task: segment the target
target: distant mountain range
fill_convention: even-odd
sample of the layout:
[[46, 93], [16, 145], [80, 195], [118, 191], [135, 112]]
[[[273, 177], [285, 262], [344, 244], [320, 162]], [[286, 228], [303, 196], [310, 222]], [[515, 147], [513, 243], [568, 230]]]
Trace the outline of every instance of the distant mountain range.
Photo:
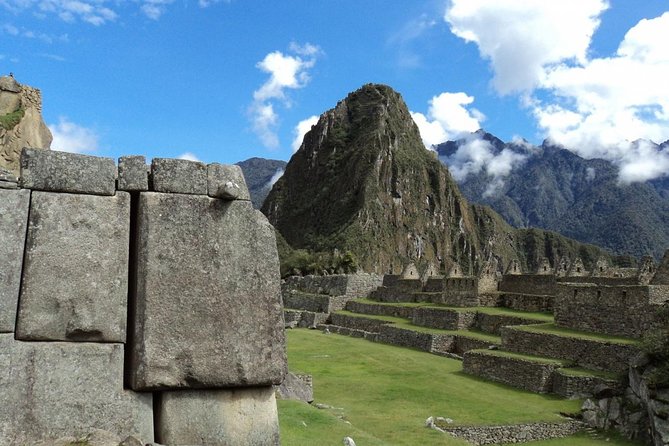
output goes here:
[[[485, 131], [479, 131], [467, 138], [443, 143], [436, 147], [440, 160], [452, 168], [457, 168], [458, 160], [456, 154], [459, 148], [476, 140], [486, 142], [494, 155], [498, 157], [505, 149], [507, 157], [515, 154], [525, 159], [516, 164], [506, 176], [495, 176], [482, 169], [459, 179], [460, 189], [470, 201], [488, 205], [498, 212], [512, 225], [519, 228], [537, 227], [551, 230], [580, 241], [604, 247], [616, 254], [652, 255], [658, 260], [669, 246], [669, 178], [625, 185], [618, 183], [618, 168], [610, 162], [602, 159], [585, 159], [565, 149], [545, 142], [538, 147], [523, 143], [506, 143]], [[663, 148], [669, 146], [669, 140], [658, 147]]]

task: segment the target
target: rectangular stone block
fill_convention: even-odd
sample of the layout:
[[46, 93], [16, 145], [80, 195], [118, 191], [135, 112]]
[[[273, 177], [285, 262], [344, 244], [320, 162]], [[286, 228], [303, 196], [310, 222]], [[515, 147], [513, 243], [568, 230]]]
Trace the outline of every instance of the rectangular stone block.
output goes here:
[[238, 165], [226, 165], [214, 163], [207, 166], [208, 195], [212, 197], [233, 200], [250, 200], [250, 194], [241, 169]]
[[191, 391], [177, 391], [163, 392], [158, 399], [158, 423], [156, 427], [156, 442], [173, 445], [224, 445], [247, 446], [276, 446], [280, 445], [278, 418], [274, 387], [260, 387], [259, 388]]
[[0, 446], [29, 445], [68, 436], [82, 436], [94, 429], [102, 429], [116, 434], [123, 438], [129, 435], [134, 435], [142, 439], [144, 443], [153, 441], [153, 414], [151, 394], [140, 394], [123, 389], [123, 346], [119, 344], [68, 343], [58, 342], [16, 342], [11, 334], [1, 334], [0, 339], [0, 441]]
[[153, 158], [151, 166], [152, 190], [156, 192], [161, 192], [203, 195], [207, 195], [207, 169], [206, 165], [200, 162], [178, 159]]
[[143, 156], [123, 156], [118, 159], [118, 176], [117, 189], [124, 191], [148, 191], [149, 187], [148, 178], [148, 168], [146, 164], [146, 158]]
[[24, 148], [20, 158], [21, 177], [20, 182], [23, 188], [47, 191], [102, 195], [115, 195], [117, 170], [113, 159], [42, 149]]
[[136, 296], [131, 312], [134, 316], [130, 378], [132, 388], [136, 390], [189, 388], [213, 388], [280, 384], [286, 371], [284, 328], [280, 292], [279, 266], [274, 230], [261, 213], [253, 209], [248, 201], [225, 201], [203, 196], [151, 193], [140, 193], [138, 210]]
[[16, 315], [25, 242], [30, 196], [30, 190], [0, 190], [0, 265], [0, 323], [0, 332], [13, 332], [15, 328]]
[[113, 197], [67, 194], [34, 191], [32, 195], [17, 327], [17, 340], [51, 340], [125, 342], [127, 318], [127, 290], [130, 214], [130, 200], [128, 192], [120, 192]]

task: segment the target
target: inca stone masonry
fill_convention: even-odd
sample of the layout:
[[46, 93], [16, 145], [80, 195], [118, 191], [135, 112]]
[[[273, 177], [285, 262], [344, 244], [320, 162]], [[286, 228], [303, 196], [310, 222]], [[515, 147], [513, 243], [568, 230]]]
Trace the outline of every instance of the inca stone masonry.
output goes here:
[[145, 443], [265, 445], [279, 445], [278, 419], [273, 386], [281, 383], [287, 370], [278, 260], [274, 231], [260, 211], [254, 211], [239, 167], [169, 159], [154, 159], [148, 172], [144, 157], [122, 157], [116, 166], [114, 160], [38, 149], [23, 149], [20, 181], [8, 174], [0, 177], [0, 260], [0, 446], [23, 445], [68, 436], [83, 436], [93, 427], [124, 437], [133, 435]]

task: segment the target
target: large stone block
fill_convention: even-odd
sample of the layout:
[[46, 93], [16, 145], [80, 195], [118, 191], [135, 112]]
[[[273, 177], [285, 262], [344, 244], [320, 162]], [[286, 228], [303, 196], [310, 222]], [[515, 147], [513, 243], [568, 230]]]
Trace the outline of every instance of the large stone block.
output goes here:
[[30, 190], [0, 190], [0, 265], [0, 323], [0, 332], [13, 332], [15, 328], [16, 315], [24, 250], [30, 195]]
[[115, 195], [117, 170], [113, 159], [41, 149], [23, 148], [20, 161], [21, 173], [21, 187], [36, 190], [103, 195]]
[[156, 427], [156, 438], [159, 443], [174, 445], [187, 445], [224, 446], [228, 445], [243, 446], [273, 446], [280, 445], [278, 419], [274, 388], [270, 387], [222, 390], [176, 391], [163, 392], [158, 401], [158, 423]]
[[208, 195], [212, 197], [233, 200], [237, 199], [242, 200], [250, 200], [250, 194], [241, 169], [238, 165], [225, 165], [216, 163], [212, 163], [207, 166]]
[[286, 371], [278, 257], [273, 229], [262, 214], [254, 210], [249, 201], [226, 201], [200, 196], [146, 192], [140, 194], [138, 214], [136, 294], [131, 311], [134, 316], [130, 382], [134, 390], [189, 388], [212, 388], [280, 384]]
[[118, 190], [129, 191], [146, 191], [149, 189], [148, 178], [148, 169], [146, 163], [146, 158], [143, 156], [123, 156], [118, 159]]
[[127, 318], [127, 287], [130, 215], [130, 200], [128, 192], [120, 192], [114, 197], [52, 193], [34, 191], [32, 195], [17, 327], [17, 340], [53, 340], [125, 342]]
[[207, 166], [201, 162], [179, 159], [153, 158], [151, 166], [152, 190], [158, 192], [166, 192], [188, 194], [207, 195]]
[[68, 436], [80, 437], [87, 434], [94, 428], [112, 432], [123, 438], [133, 434], [146, 442], [153, 441], [153, 420], [152, 395], [135, 393], [123, 389], [123, 346], [119, 344], [70, 343], [56, 342], [16, 342], [11, 334], [1, 334], [0, 340], [0, 446], [21, 446]]

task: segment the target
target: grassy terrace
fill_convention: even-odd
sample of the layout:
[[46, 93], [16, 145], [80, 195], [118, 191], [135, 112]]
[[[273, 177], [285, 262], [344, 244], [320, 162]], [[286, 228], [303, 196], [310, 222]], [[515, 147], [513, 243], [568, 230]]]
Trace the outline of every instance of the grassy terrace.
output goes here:
[[396, 327], [423, 333], [447, 335], [452, 335], [477, 339], [497, 344], [501, 344], [501, 337], [478, 331], [472, 330], [445, 330], [420, 326], [412, 324], [410, 320], [403, 318], [389, 316], [360, 314], [344, 310], [340, 311], [337, 311], [336, 314], [343, 314], [349, 316], [370, 319], [385, 321], [392, 324]]
[[640, 341], [630, 338], [587, 332], [584, 332], [556, 326], [553, 324], [539, 324], [537, 325], [514, 326], [514, 330], [521, 330], [536, 333], [541, 333], [552, 334], [560, 336], [580, 338], [585, 340], [598, 341], [620, 344], [637, 345]]
[[477, 350], [471, 350], [474, 352], [484, 353], [490, 355], [534, 362], [545, 364], [565, 365], [569, 361], [564, 361], [556, 359], [532, 355], [528, 355], [500, 350], [487, 350], [479, 349]]
[[400, 307], [416, 308], [420, 307], [429, 308], [447, 309], [459, 312], [476, 312], [489, 315], [510, 316], [536, 320], [544, 322], [554, 322], [553, 314], [536, 312], [526, 312], [500, 307], [455, 307], [444, 305], [425, 302], [400, 303], [380, 302], [369, 299], [356, 299], [355, 302], [385, 306]]
[[[465, 442], [423, 427], [425, 419], [430, 416], [441, 416], [453, 419], [455, 425], [498, 424], [561, 420], [559, 412], [572, 413], [579, 411], [581, 401], [559, 399], [555, 396], [534, 394], [466, 375], [461, 372], [461, 362], [409, 349], [382, 344], [371, 343], [361, 339], [303, 329], [287, 330], [287, 345], [290, 370], [313, 374], [315, 403], [325, 404], [333, 408], [320, 410], [307, 404], [289, 401], [279, 401], [279, 410], [282, 444], [293, 446], [322, 445], [340, 445], [344, 436], [351, 436], [359, 446], [400, 445], [441, 445], [466, 446]], [[582, 434], [566, 439], [529, 443], [529, 445], [618, 446], [636, 445], [608, 435], [598, 439]]]

